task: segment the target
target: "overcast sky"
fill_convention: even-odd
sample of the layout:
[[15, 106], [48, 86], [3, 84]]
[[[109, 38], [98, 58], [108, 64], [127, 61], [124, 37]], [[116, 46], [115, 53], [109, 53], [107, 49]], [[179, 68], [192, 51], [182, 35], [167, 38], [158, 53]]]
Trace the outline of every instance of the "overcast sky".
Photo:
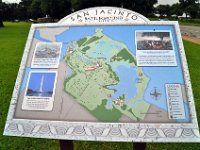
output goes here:
[[[175, 3], [179, 2], [179, 0], [158, 0], [158, 4], [167, 4], [171, 5]], [[18, 2], [21, 0], [1, 0], [4, 2], [8, 2], [13, 3], [14, 2]]]
[[17, 3], [21, 0], [2, 0], [3, 2], [16, 3]]
[[175, 3], [178, 3], [180, 1], [178, 0], [158, 0], [158, 4], [165, 4], [163, 5], [167, 4], [171, 5]]

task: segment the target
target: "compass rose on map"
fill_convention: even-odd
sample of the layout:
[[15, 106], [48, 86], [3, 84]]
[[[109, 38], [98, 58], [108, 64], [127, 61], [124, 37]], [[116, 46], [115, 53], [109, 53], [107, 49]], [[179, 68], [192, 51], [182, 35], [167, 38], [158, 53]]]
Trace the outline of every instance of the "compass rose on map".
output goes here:
[[161, 93], [158, 91], [156, 87], [155, 86], [154, 90], [151, 91], [150, 94], [153, 99], [157, 100], [161, 97]]

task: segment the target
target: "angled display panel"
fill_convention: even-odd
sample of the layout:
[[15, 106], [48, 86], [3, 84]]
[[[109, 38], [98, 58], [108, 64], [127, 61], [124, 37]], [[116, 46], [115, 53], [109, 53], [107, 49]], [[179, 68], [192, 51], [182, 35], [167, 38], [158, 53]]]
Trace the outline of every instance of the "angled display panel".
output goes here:
[[190, 80], [185, 54], [181, 38], [179, 27], [177, 22], [157, 22], [146, 22], [124, 25], [126, 24], [94, 24], [85, 26], [81, 24], [77, 25], [64, 23], [42, 24], [38, 24], [32, 25], [27, 42], [15, 87], [4, 132], [5, 135], [59, 139], [111, 141], [163, 142], [200, 142], [199, 132]]

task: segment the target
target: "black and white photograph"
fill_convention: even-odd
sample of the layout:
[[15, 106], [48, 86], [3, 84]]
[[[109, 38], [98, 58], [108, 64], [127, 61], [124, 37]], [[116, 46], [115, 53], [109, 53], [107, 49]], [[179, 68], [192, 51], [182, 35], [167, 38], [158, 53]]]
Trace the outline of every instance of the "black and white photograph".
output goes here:
[[62, 45], [62, 43], [56, 42], [38, 42], [35, 47], [35, 51], [33, 56], [32, 63], [31, 67], [34, 68], [57, 68], [59, 64], [60, 57]]
[[35, 58], [55, 58], [59, 57], [60, 51], [60, 44], [52, 43], [38, 43], [37, 48], [36, 46]]

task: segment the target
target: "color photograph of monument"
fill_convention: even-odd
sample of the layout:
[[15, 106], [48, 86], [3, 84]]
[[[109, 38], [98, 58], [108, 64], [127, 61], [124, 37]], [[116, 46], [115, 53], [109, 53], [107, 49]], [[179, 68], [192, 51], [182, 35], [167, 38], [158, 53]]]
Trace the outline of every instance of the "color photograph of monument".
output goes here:
[[57, 74], [53, 73], [47, 73], [33, 72], [35, 73], [31, 73], [30, 76], [28, 85], [26, 93], [26, 96], [30, 96], [45, 97], [52, 97], [53, 93], [55, 79], [55, 75]]

